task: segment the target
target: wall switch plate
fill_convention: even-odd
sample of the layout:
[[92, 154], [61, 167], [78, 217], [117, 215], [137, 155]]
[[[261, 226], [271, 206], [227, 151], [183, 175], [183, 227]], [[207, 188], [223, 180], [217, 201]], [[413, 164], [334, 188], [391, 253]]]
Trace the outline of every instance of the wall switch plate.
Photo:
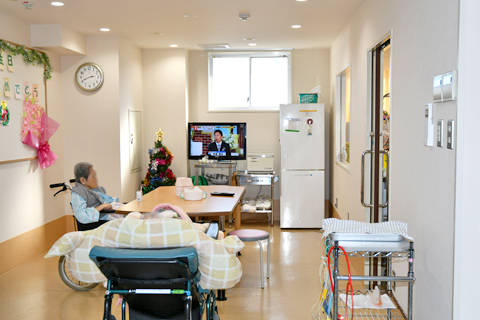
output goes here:
[[443, 123], [444, 123], [443, 119], [439, 119], [438, 121], [437, 119], [437, 147], [443, 147], [443, 134], [444, 130]]
[[433, 87], [433, 101], [436, 102], [442, 102], [443, 100], [442, 89], [443, 77], [443, 73], [442, 75], [438, 75], [434, 76]]
[[454, 120], [448, 120], [447, 125], [447, 148], [453, 150], [454, 148], [454, 131], [455, 129], [454, 124]]
[[425, 105], [424, 114], [425, 119], [424, 120], [424, 145], [426, 146], [433, 147], [434, 124], [433, 121], [433, 108], [432, 103], [429, 103]]
[[433, 102], [441, 102], [452, 101], [457, 99], [457, 70], [452, 71], [442, 74], [434, 76], [433, 87]]

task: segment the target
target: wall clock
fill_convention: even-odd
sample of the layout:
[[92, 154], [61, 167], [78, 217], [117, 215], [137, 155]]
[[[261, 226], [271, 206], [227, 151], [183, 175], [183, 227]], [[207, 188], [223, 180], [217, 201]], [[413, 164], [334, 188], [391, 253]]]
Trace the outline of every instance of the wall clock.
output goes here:
[[75, 74], [76, 83], [82, 90], [89, 91], [94, 91], [99, 89], [103, 84], [104, 79], [104, 75], [102, 70], [97, 64], [88, 62], [81, 65], [77, 70]]

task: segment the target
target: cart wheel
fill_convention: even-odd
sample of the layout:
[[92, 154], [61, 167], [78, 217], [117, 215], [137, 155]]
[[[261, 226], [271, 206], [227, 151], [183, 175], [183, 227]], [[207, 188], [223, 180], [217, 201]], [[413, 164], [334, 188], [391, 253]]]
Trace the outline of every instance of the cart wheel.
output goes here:
[[66, 285], [72, 289], [79, 291], [88, 291], [94, 288], [99, 284], [97, 283], [86, 283], [79, 281], [73, 277], [73, 276], [68, 269], [67, 264], [67, 260], [64, 256], [60, 256], [58, 264], [58, 268], [59, 274], [62, 280]]

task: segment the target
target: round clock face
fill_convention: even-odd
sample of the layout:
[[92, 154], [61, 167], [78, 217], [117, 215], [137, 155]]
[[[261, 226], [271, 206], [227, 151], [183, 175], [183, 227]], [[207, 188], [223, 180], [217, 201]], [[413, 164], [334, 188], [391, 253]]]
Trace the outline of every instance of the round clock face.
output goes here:
[[102, 69], [97, 65], [93, 63], [85, 63], [78, 68], [76, 72], [76, 81], [78, 86], [82, 89], [86, 91], [94, 91], [99, 89], [103, 84], [104, 77]]

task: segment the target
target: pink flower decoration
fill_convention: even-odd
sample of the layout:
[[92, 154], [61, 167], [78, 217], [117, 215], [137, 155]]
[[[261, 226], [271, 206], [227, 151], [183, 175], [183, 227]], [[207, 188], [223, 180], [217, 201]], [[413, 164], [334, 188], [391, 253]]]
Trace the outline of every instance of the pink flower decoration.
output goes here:
[[165, 165], [166, 163], [167, 162], [163, 159], [159, 160], [159, 162], [160, 165]]
[[41, 130], [41, 121], [42, 117], [45, 113], [44, 108], [28, 99], [28, 96], [24, 104], [24, 116], [22, 130], [21, 134], [23, 140], [29, 131], [35, 136], [39, 137]]

